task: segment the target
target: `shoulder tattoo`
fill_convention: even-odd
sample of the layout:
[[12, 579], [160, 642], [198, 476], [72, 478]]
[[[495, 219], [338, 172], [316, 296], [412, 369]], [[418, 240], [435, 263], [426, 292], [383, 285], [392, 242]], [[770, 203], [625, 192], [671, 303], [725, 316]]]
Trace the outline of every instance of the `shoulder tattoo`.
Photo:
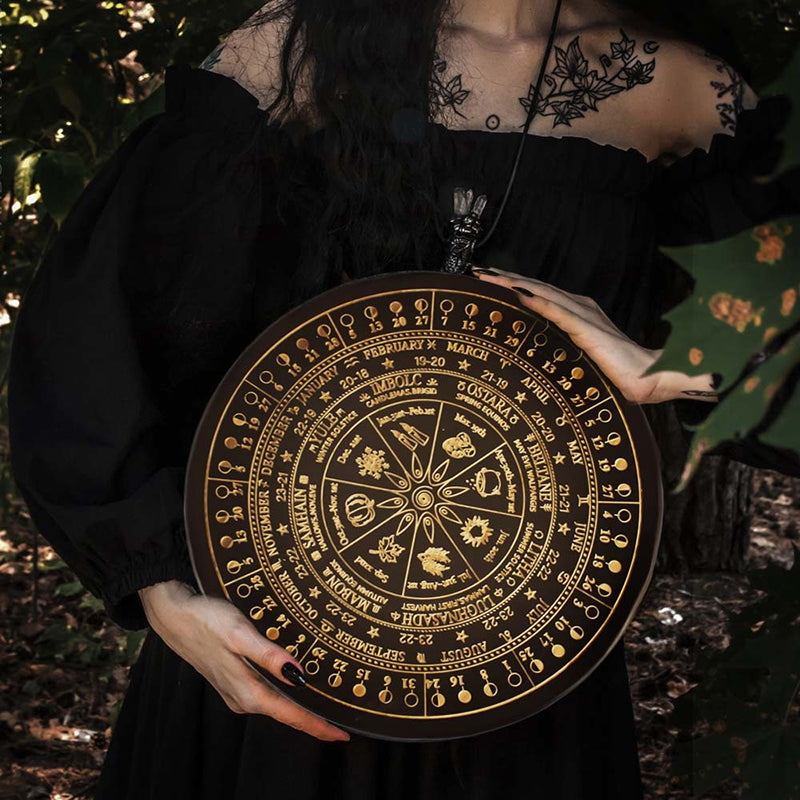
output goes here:
[[[652, 81], [656, 62], [655, 58], [646, 59], [642, 56], [655, 54], [659, 47], [657, 42], [649, 39], [641, 46], [642, 54], [637, 53], [636, 42], [620, 28], [620, 40], [610, 42], [610, 52], [600, 54], [600, 69], [590, 69], [589, 62], [581, 50], [579, 36], [575, 37], [566, 48], [554, 47], [556, 64], [551, 70], [545, 73], [536, 108], [536, 114], [553, 117], [553, 127], [560, 125], [570, 126], [573, 119], [583, 118], [587, 111], [598, 111], [598, 102], [613, 95]], [[520, 103], [528, 113], [535, 90], [535, 84], [531, 83], [526, 97], [519, 98]]]
[[[581, 49], [579, 36], [575, 37], [566, 48], [555, 46], [555, 65], [545, 73], [536, 109], [536, 114], [553, 117], [553, 128], [561, 125], [571, 126], [571, 120], [584, 117], [586, 112], [599, 110], [598, 103], [608, 97], [652, 81], [656, 61], [651, 57], [659, 48], [659, 44], [652, 40], [645, 41], [638, 52], [636, 42], [620, 28], [620, 40], [609, 42], [609, 52], [601, 54], [598, 68], [591, 68]], [[462, 74], [446, 77], [447, 63], [437, 52], [435, 56], [430, 91], [432, 108], [436, 111], [447, 109], [462, 117], [466, 116], [459, 109], [470, 94], [470, 89], [464, 87]], [[519, 103], [527, 114], [533, 101], [535, 83], [530, 83], [527, 96], [519, 98]], [[489, 113], [485, 121], [485, 127], [493, 131], [500, 126], [500, 117], [494, 113]]]
[[707, 50], [704, 55], [715, 62], [716, 70], [721, 76], [721, 80], [713, 80], [709, 83], [715, 89], [718, 102], [715, 107], [719, 113], [721, 127], [735, 132], [739, 116], [743, 110], [744, 80], [734, 68]]
[[220, 43], [211, 51], [199, 65], [199, 69], [211, 70], [221, 59], [221, 54], [225, 44]]

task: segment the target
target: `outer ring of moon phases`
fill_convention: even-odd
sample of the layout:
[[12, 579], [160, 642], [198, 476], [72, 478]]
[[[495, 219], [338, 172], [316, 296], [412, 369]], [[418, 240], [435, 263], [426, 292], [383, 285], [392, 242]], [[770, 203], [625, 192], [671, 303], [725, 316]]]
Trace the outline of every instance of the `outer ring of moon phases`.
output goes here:
[[303, 665], [308, 685], [292, 688], [253, 664], [275, 689], [336, 725], [367, 736], [404, 741], [455, 739], [505, 727], [544, 710], [585, 681], [619, 641], [650, 584], [660, 536], [664, 500], [657, 447], [641, 407], [629, 402], [562, 330], [521, 304], [513, 291], [466, 276], [421, 271], [381, 275], [340, 285], [287, 312], [257, 336], [227, 371], [205, 408], [192, 444], [183, 490], [187, 543], [201, 592], [232, 601], [266, 638], [285, 648]]

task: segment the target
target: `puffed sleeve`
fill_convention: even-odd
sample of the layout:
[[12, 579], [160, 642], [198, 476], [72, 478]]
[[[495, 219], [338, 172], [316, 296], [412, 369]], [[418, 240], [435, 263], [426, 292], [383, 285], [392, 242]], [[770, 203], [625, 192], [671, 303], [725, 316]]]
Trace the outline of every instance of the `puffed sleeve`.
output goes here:
[[9, 375], [10, 446], [12, 470], [36, 526], [90, 591], [103, 600], [110, 617], [124, 628], [139, 629], [147, 624], [136, 589], [173, 578], [195, 583], [186, 545], [182, 509], [184, 472], [193, 432], [211, 392], [239, 352], [259, 332], [253, 316], [255, 250], [263, 246], [265, 232], [277, 232], [269, 203], [269, 161], [264, 144], [265, 119], [254, 97], [231, 79], [181, 64], [166, 69], [166, 110], [140, 124], [92, 179], [72, 209], [23, 298], [15, 324]]
[[658, 244], [665, 246], [679, 246], [723, 239], [759, 223], [800, 210], [800, 168], [795, 168], [770, 181], [756, 180], [761, 176], [770, 175], [778, 164], [783, 145], [781, 132], [787, 121], [792, 106], [786, 96], [761, 97], [756, 106], [739, 113], [735, 133], [719, 132], [712, 137], [708, 150], [699, 147], [660, 171], [653, 185], [652, 197]]
[[[719, 240], [761, 223], [783, 216], [800, 212], [800, 168], [795, 167], [768, 181], [756, 179], [774, 173], [783, 148], [781, 132], [787, 121], [791, 106], [788, 98], [782, 96], [760, 97], [757, 105], [740, 113], [734, 133], [720, 132], [714, 135], [708, 149], [697, 148], [661, 171], [653, 185], [653, 208], [658, 245], [679, 246]], [[796, 376], [791, 377], [773, 399], [769, 416], [757, 430], [734, 442], [724, 442], [707, 453], [724, 455], [756, 467], [774, 469], [788, 475], [800, 476], [800, 454], [791, 449], [768, 446], [757, 439], [757, 433], [766, 427], [793, 394], [797, 383]], [[697, 424], [705, 419], [717, 404], [688, 398], [674, 400], [674, 407], [688, 439], [693, 434], [684, 426]], [[689, 279], [686, 287], [691, 288], [693, 280]]]

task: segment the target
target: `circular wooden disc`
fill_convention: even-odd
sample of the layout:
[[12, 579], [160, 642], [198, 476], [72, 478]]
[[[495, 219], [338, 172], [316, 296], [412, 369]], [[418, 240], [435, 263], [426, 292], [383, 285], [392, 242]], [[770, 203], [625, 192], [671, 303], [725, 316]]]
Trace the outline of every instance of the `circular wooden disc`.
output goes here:
[[502, 727], [542, 710], [585, 679], [623, 634], [649, 583], [660, 534], [663, 498], [657, 448], [641, 408], [629, 402], [568, 337], [541, 316], [521, 306], [512, 291], [470, 277], [409, 271], [346, 283], [289, 312], [260, 334], [228, 371], [208, 405], [195, 436], [186, 476], [185, 516], [194, 569], [204, 594], [228, 598], [271, 640], [286, 648], [304, 666], [309, 685], [295, 689], [263, 672], [277, 689], [335, 724], [374, 737], [407, 740], [458, 738]]

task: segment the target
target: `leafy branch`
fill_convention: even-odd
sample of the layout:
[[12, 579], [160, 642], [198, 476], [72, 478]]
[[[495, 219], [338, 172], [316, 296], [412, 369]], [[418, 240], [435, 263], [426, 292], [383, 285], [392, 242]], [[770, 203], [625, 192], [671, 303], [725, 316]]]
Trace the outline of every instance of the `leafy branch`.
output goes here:
[[[696, 279], [693, 294], [665, 315], [673, 327], [660, 357], [645, 374], [666, 370], [696, 375], [713, 372], [722, 374], [721, 399], [701, 423], [688, 427], [695, 432], [680, 481], [672, 492], [681, 492], [695, 471], [703, 454], [722, 442], [735, 440], [754, 433], [762, 443], [800, 453], [800, 401], [796, 395], [784, 399], [800, 373], [800, 214], [766, 222], [722, 241], [662, 250]], [[790, 117], [780, 134], [784, 144], [780, 161], [773, 175], [756, 176], [753, 180], [762, 183], [774, 181], [800, 165], [800, 53], [798, 48], [784, 75], [761, 95], [784, 94], [793, 102]]]

